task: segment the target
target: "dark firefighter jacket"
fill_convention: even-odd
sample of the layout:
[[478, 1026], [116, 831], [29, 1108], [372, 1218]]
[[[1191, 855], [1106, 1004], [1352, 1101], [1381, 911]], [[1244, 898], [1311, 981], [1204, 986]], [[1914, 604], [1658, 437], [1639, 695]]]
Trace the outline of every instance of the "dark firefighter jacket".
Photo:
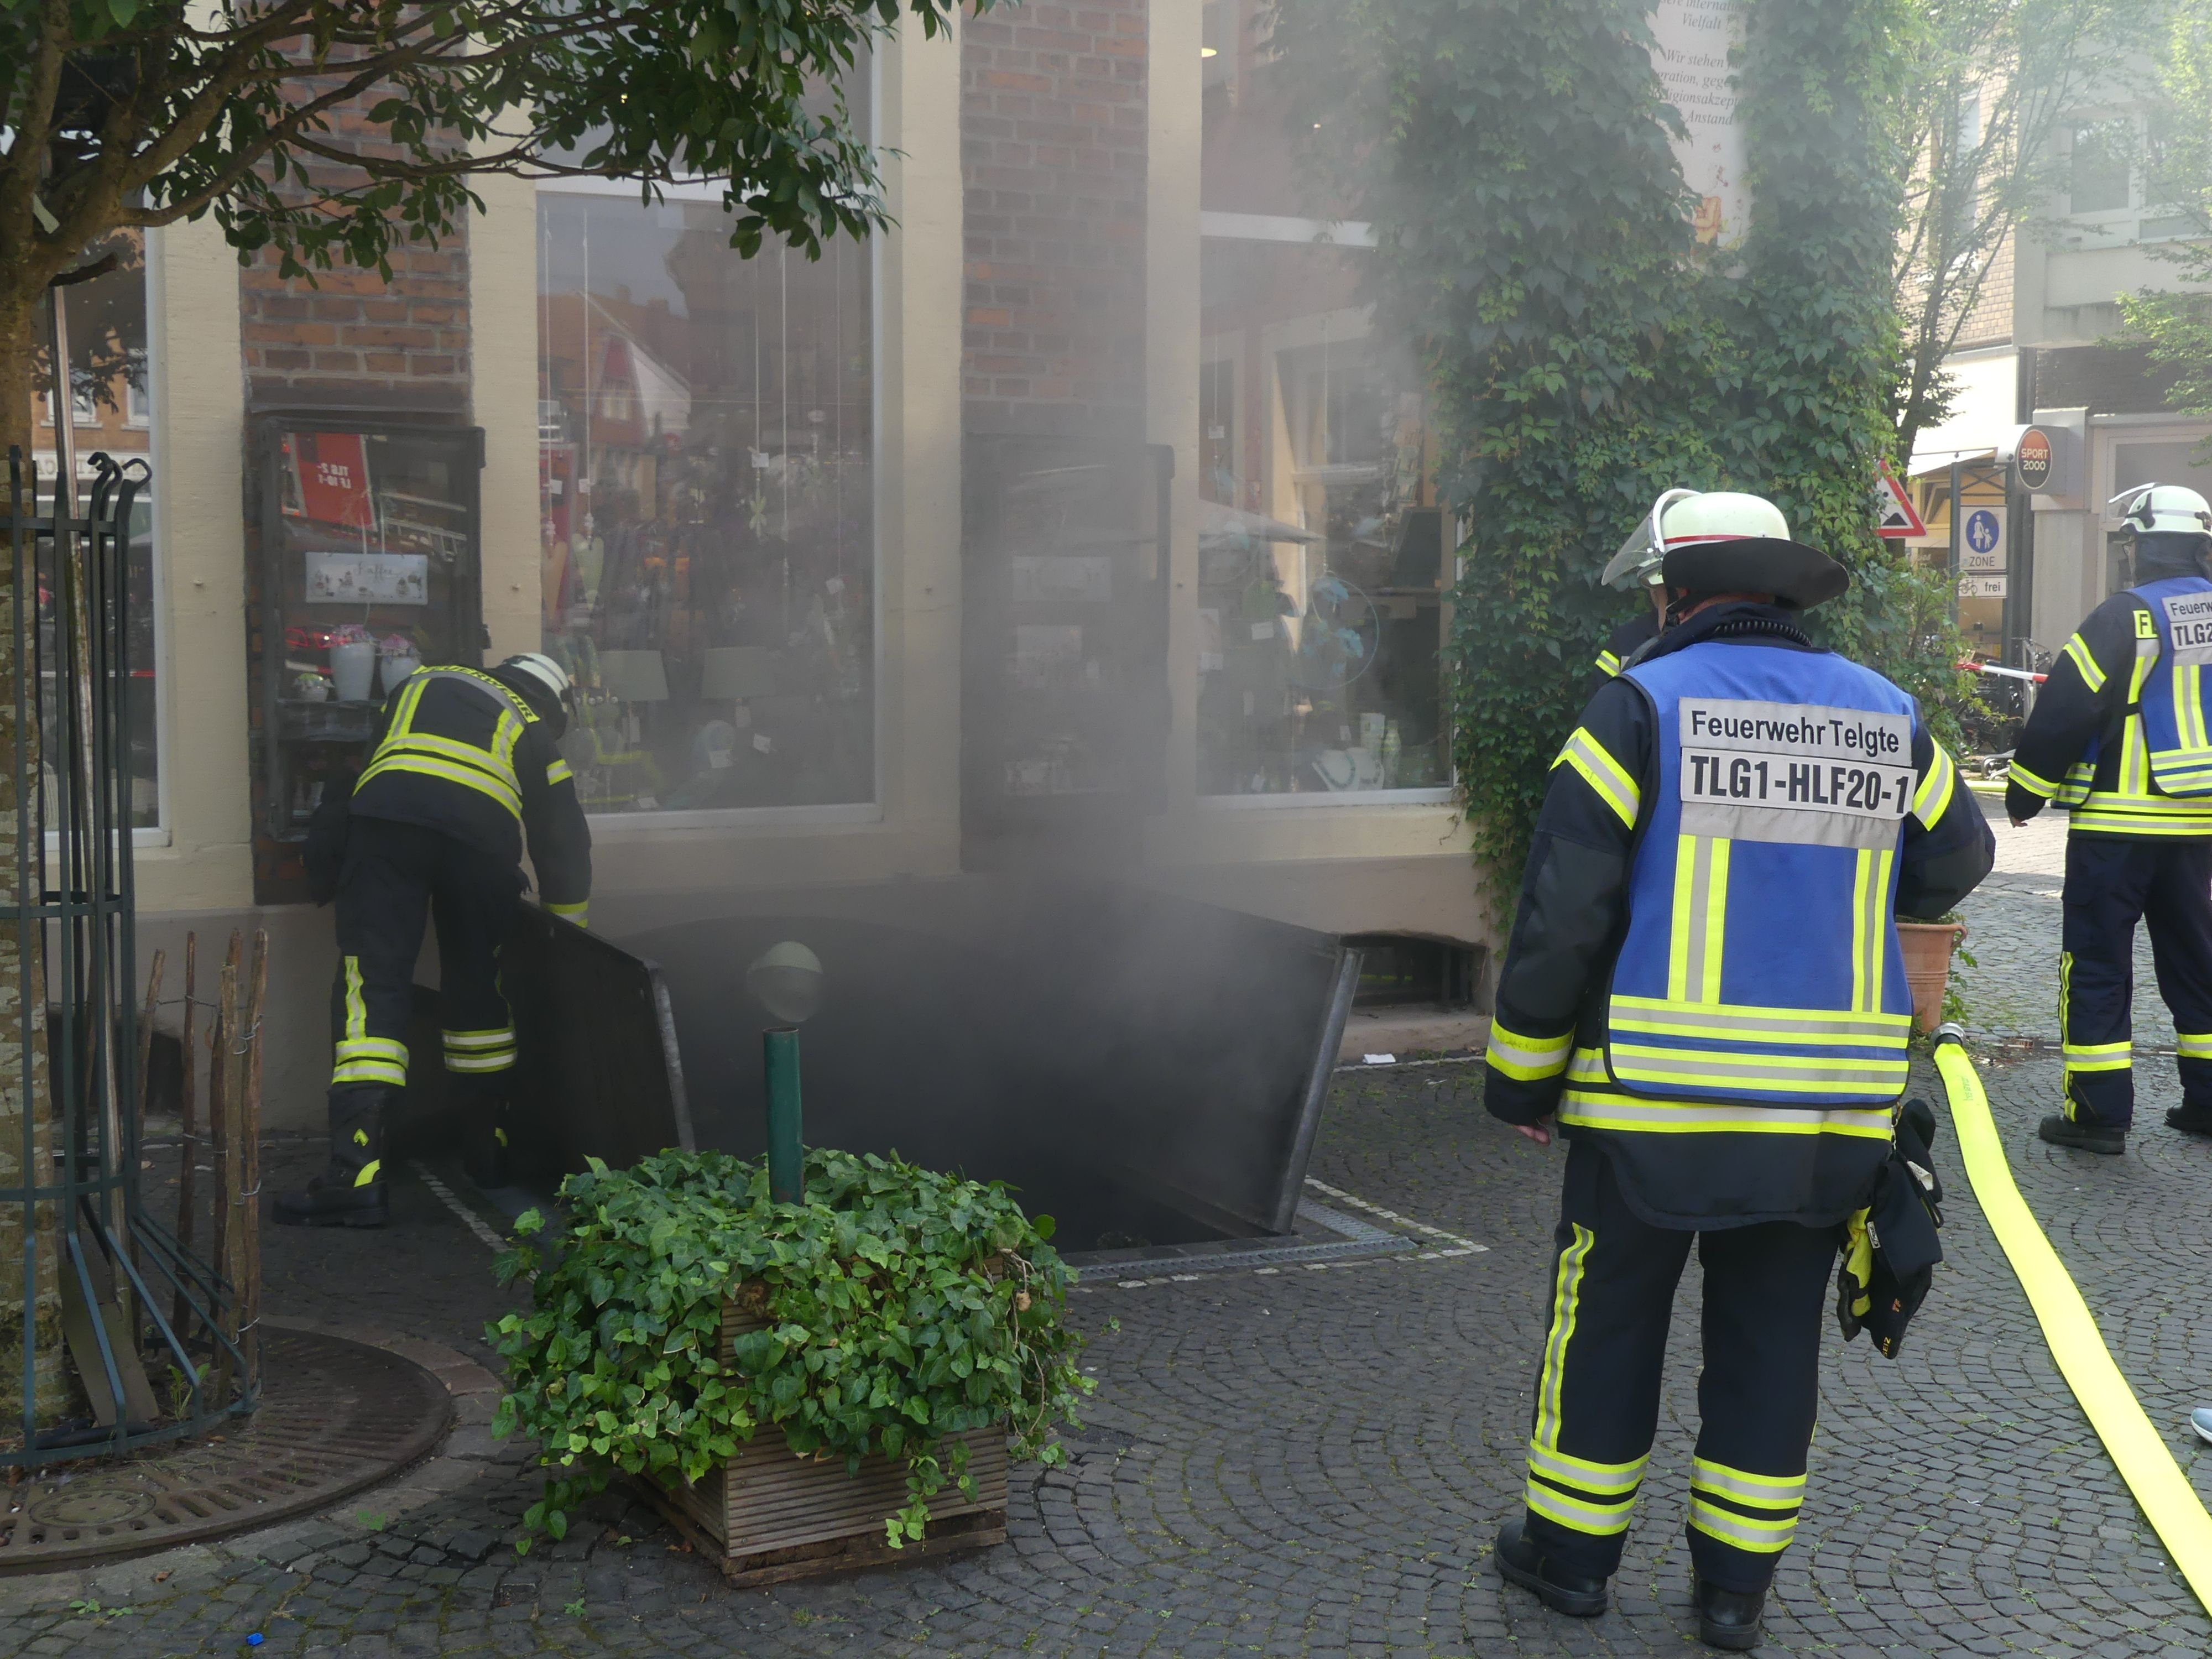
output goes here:
[[2155, 662], [2155, 654], [2138, 655], [2137, 641], [2158, 638], [2149, 605], [2130, 590], [2109, 597], [2089, 615], [2055, 660], [2017, 745], [2007, 781], [2006, 810], [2015, 820], [2031, 818], [2055, 797], [2071, 811], [2070, 833], [2131, 838], [2212, 836], [2212, 799], [2179, 799], [2157, 793], [2148, 781], [2142, 717], [2139, 712], [2143, 676]]
[[[1646, 690], [1626, 677], [1607, 683], [1586, 707], [1577, 737], [1597, 744], [1637, 786], [1633, 823], [1573, 765], [1555, 765], [1534, 835], [1495, 1004], [1495, 1022], [1517, 1042], [1576, 1051], [1578, 1061], [1601, 1046], [1609, 984], [1628, 923], [1630, 878], [1639, 839], [1660, 793], [1655, 711]], [[1658, 1157], [1611, 1158], [1630, 1206], [1653, 1224], [1696, 1227], [1790, 1219], [1808, 1224], [1836, 1224], [1859, 1207], [1888, 1149], [1883, 1144], [1820, 1134], [1719, 1133], [1637, 1136], [1638, 1141], [1670, 1144]], [[1938, 917], [1973, 889], [1994, 863], [1994, 839], [1979, 806], [1922, 722], [1914, 720], [1911, 763], [1930, 821], [1906, 817], [1898, 854], [1897, 914]], [[1646, 663], [1707, 641], [1815, 650], [1787, 611], [1737, 601], [1717, 606], [1666, 632], [1644, 658]], [[1531, 1125], [1556, 1113], [1574, 1070], [1524, 1079], [1509, 1075], [1493, 1062], [1486, 1075], [1486, 1108], [1507, 1123]], [[1789, 894], [1744, 894], [1747, 926], [1790, 927]], [[1616, 1132], [1568, 1129], [1607, 1146]]]
[[1657, 637], [1660, 631], [1658, 617], [1645, 601], [1638, 613], [1613, 629], [1607, 646], [1599, 652], [1595, 660], [1595, 672], [1588, 691], [1593, 697], [1604, 684], [1618, 675], [1636, 653]]
[[422, 825], [520, 866], [526, 829], [543, 903], [556, 914], [582, 921], [591, 886], [590, 833], [572, 778], [550, 726], [520, 695], [488, 673], [456, 666], [420, 669], [384, 703], [368, 763], [354, 785], [350, 814]]

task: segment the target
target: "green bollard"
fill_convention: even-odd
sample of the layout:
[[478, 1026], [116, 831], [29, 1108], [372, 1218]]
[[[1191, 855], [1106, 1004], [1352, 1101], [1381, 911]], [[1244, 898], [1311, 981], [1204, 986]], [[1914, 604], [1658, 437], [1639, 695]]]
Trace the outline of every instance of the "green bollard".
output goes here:
[[799, 1064], [799, 1033], [795, 1026], [765, 1030], [763, 1035], [767, 1103], [767, 1158], [771, 1200], [778, 1203], [801, 1203], [804, 1191], [803, 1129]]

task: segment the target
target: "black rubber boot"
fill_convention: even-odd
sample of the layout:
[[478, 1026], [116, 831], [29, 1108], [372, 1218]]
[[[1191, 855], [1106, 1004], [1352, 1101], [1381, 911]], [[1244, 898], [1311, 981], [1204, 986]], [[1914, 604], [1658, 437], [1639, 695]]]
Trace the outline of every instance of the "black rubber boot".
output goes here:
[[2126, 1130], [2105, 1125], [2067, 1118], [2061, 1114], [2045, 1115], [2039, 1127], [2039, 1138], [2046, 1143], [2106, 1155], [2117, 1155], [2124, 1152]]
[[1576, 1618], [1594, 1618], [1606, 1612], [1608, 1603], [1607, 1579], [1565, 1573], [1545, 1559], [1539, 1546], [1524, 1536], [1524, 1522], [1514, 1519], [1501, 1528], [1493, 1550], [1498, 1571], [1505, 1579], [1534, 1593], [1546, 1607], [1561, 1613]]
[[2212, 1109], [2185, 1106], [2167, 1110], [2164, 1120], [2169, 1127], [2189, 1134], [2212, 1138]]
[[507, 1187], [514, 1182], [505, 1074], [495, 1074], [491, 1079], [477, 1080], [464, 1098], [464, 1173], [479, 1190]]
[[1745, 1592], [1725, 1589], [1699, 1578], [1695, 1583], [1693, 1598], [1699, 1621], [1699, 1638], [1710, 1646], [1729, 1650], [1749, 1650], [1759, 1646], [1765, 1591]]
[[279, 1194], [274, 1201], [273, 1216], [278, 1224], [317, 1227], [382, 1228], [389, 1223], [386, 1182], [375, 1179], [364, 1185], [344, 1185], [316, 1176], [302, 1192]]

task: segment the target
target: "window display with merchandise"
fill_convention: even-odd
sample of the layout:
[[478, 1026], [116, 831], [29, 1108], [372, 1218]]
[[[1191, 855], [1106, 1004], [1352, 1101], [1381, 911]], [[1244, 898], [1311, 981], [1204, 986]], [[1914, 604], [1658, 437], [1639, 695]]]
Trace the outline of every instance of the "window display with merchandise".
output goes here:
[[868, 247], [833, 241], [817, 262], [775, 248], [746, 260], [732, 251], [719, 202], [659, 204], [544, 189], [540, 195], [540, 475], [544, 649], [568, 667], [580, 689], [580, 717], [566, 744], [586, 807], [597, 814], [864, 803], [874, 798], [872, 349]]

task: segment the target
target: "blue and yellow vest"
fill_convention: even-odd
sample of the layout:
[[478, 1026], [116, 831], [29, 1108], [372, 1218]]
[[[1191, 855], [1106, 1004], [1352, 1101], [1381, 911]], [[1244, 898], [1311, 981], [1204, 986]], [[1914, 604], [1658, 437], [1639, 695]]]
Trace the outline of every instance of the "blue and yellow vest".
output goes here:
[[2153, 638], [2137, 638], [2136, 659], [2152, 659], [2137, 672], [2131, 702], [2139, 702], [2151, 784], [2157, 793], [2180, 799], [2212, 797], [2212, 678], [2203, 672], [2212, 659], [2212, 580], [2193, 576], [2156, 580], [2130, 590], [2148, 609], [2148, 619], [2138, 613], [2138, 632], [2148, 619]]
[[1630, 872], [1628, 928], [1608, 987], [1600, 1053], [1579, 1053], [1571, 1068], [1562, 1121], [1604, 1131], [1672, 1133], [1729, 1130], [1889, 1139], [1888, 1108], [1905, 1086], [1911, 1002], [1893, 915], [1899, 847], [1916, 791], [1913, 700], [1878, 675], [1832, 654], [1746, 643], [1706, 642], [1626, 670], [1655, 705], [1659, 768], [1656, 798]]

